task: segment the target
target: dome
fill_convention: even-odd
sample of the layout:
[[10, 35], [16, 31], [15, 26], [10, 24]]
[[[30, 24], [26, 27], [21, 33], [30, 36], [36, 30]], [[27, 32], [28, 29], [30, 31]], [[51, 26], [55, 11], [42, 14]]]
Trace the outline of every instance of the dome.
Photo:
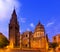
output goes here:
[[35, 30], [36, 31], [44, 31], [44, 26], [39, 22], [36, 27]]

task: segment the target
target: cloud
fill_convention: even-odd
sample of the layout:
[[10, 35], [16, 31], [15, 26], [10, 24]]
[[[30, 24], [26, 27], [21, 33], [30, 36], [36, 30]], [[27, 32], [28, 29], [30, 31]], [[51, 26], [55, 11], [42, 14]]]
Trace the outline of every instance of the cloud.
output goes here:
[[6, 34], [4, 35], [8, 37], [8, 24], [10, 20], [12, 12], [13, 12], [14, 6], [17, 12], [20, 10], [21, 4], [18, 0], [0, 0], [0, 32], [3, 32], [1, 33]]
[[20, 22], [25, 23], [26, 22], [26, 18], [20, 18]]
[[27, 31], [30, 31], [29, 27], [28, 29], [27, 27]]
[[45, 26], [48, 27], [54, 24], [56, 22], [50, 22]]
[[0, 21], [3, 21], [9, 18], [14, 8], [15, 7], [18, 11], [18, 9], [21, 5], [19, 1], [18, 3], [18, 0], [0, 0]]
[[30, 25], [33, 29], [35, 26], [32, 22]]

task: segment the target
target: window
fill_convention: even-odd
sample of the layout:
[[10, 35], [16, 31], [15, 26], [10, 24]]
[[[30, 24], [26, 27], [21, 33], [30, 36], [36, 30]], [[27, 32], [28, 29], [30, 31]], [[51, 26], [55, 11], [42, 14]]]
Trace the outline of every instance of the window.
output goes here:
[[25, 36], [28, 37], [28, 35]]
[[60, 36], [59, 37], [60, 39]]
[[27, 47], [27, 43], [25, 46]]
[[40, 33], [38, 32], [37, 31], [36, 37], [40, 37]]
[[60, 51], [60, 48], [57, 49]]
[[54, 37], [54, 40], [56, 40], [56, 37]]
[[10, 29], [12, 29], [12, 26], [10, 26]]
[[19, 30], [17, 29], [19, 28], [15, 27], [16, 30]]

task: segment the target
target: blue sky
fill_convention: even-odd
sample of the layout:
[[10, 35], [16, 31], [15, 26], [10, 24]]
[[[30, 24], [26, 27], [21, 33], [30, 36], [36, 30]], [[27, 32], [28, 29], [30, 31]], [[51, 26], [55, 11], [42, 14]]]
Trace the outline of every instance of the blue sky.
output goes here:
[[15, 7], [17, 14], [20, 27], [20, 29], [21, 33], [28, 30], [34, 31], [35, 28], [39, 21], [44, 25], [46, 33], [48, 34], [50, 40], [52, 40], [52, 37], [55, 35], [60, 33], [60, 1], [58, 0], [7, 0], [3, 1], [5, 0], [0, 0], [0, 32], [1, 32], [6, 36], [8, 37], [8, 27], [9, 21], [11, 17], [12, 12], [14, 8]]

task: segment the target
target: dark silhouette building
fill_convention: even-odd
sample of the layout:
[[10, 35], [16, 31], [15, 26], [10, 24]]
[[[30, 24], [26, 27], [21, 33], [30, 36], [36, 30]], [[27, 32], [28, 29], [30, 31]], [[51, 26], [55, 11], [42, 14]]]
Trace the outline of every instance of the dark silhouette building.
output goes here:
[[12, 14], [12, 17], [9, 24], [9, 36], [10, 46], [13, 47], [20, 47], [20, 35], [19, 30], [19, 26], [16, 13], [15, 8]]

